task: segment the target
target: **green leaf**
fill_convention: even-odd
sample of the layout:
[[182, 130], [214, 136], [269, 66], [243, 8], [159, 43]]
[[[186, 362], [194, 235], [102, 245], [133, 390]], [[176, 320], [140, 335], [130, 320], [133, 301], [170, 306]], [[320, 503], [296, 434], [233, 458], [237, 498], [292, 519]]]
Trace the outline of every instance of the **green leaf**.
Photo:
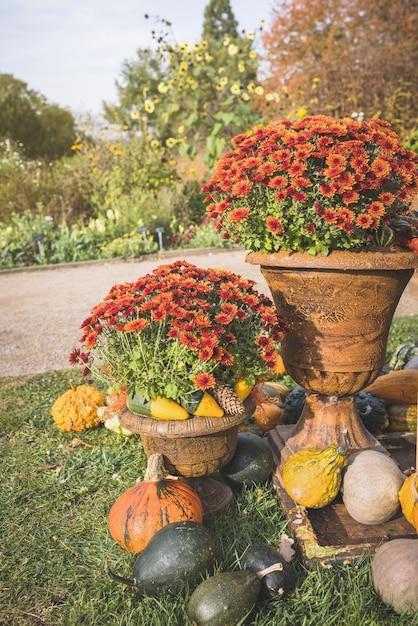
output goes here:
[[216, 122], [212, 129], [211, 135], [214, 136], [218, 135], [223, 128], [224, 128], [224, 124], [223, 124], [219, 122]]
[[178, 392], [178, 388], [176, 384], [172, 382], [169, 383], [164, 386], [164, 397], [169, 398], [173, 398], [173, 399], [177, 398]]

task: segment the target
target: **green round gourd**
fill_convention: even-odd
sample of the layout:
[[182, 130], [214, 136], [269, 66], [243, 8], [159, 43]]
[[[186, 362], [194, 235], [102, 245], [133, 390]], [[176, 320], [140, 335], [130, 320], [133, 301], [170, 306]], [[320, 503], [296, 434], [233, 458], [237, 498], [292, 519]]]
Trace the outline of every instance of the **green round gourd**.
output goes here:
[[[387, 411], [386, 413], [385, 401], [374, 393], [366, 391], [360, 391], [355, 394], [356, 407], [361, 421], [368, 431], [375, 435], [380, 434], [387, 428], [388, 424]], [[306, 399], [306, 390], [301, 386], [297, 386], [292, 389], [287, 396], [284, 402], [284, 424], [296, 424], [304, 408]]]
[[263, 483], [269, 478], [273, 470], [273, 454], [267, 442], [263, 437], [251, 432], [239, 432], [236, 449], [233, 457], [220, 471], [221, 474], [233, 488], [238, 488], [247, 483]]
[[418, 341], [413, 344], [404, 343], [397, 346], [393, 353], [391, 358], [389, 362], [389, 368], [393, 370], [397, 370], [404, 369], [405, 365], [414, 357], [418, 356]]
[[192, 623], [196, 626], [235, 626], [243, 623], [244, 619], [250, 614], [258, 598], [261, 588], [261, 580], [255, 573], [249, 570], [240, 570], [232, 572], [223, 572], [210, 577], [198, 585], [191, 595], [187, 608], [187, 614]]
[[150, 596], [159, 597], [169, 593], [177, 594], [185, 587], [186, 583], [191, 587], [196, 586], [205, 574], [213, 572], [217, 560], [215, 544], [208, 530], [201, 523], [190, 521], [183, 521], [170, 523], [157, 532], [147, 545], [136, 561], [132, 578], [121, 577], [108, 570], [109, 575], [116, 581], [136, 588], [139, 592]]
[[294, 588], [294, 577], [290, 566], [276, 549], [269, 544], [251, 544], [243, 556], [241, 562], [244, 567], [256, 573], [276, 564], [281, 564], [282, 568], [272, 572], [264, 576], [261, 581], [261, 589], [260, 596], [263, 598], [283, 598]]

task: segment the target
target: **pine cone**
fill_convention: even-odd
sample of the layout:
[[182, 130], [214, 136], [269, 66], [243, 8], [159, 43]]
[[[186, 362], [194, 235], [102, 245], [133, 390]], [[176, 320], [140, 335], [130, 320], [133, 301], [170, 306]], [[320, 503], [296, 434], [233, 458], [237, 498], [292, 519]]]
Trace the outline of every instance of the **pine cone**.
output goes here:
[[228, 415], [239, 415], [244, 414], [245, 408], [243, 404], [230, 386], [222, 381], [216, 381], [215, 387], [207, 390], [213, 397], [224, 412]]

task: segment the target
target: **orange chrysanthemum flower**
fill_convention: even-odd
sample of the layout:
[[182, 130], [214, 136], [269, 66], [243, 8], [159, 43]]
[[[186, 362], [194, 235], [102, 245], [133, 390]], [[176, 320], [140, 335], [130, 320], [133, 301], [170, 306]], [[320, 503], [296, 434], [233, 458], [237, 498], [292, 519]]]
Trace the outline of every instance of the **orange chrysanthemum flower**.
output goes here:
[[242, 222], [246, 220], [250, 214], [250, 209], [246, 207], [238, 207], [234, 209], [229, 213], [228, 218], [231, 223], [238, 222]]
[[215, 387], [216, 382], [215, 379], [212, 374], [208, 373], [199, 373], [194, 379], [194, 383], [197, 388], [204, 390], [209, 389]]

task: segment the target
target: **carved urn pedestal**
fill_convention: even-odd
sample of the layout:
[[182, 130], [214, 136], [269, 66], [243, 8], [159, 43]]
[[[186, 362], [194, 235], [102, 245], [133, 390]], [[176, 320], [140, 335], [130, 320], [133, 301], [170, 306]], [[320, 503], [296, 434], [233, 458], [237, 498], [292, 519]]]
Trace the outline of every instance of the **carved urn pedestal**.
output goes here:
[[209, 476], [227, 464], [233, 456], [237, 445], [239, 425], [253, 413], [254, 405], [248, 400], [244, 404], [245, 413], [237, 416], [225, 415], [221, 417], [202, 417], [194, 416], [186, 420], [160, 420], [136, 414], [126, 409], [121, 412], [120, 421], [125, 428], [140, 435], [144, 450], [148, 457], [154, 453], [161, 453], [164, 457], [164, 467], [170, 474], [184, 477], [201, 498], [205, 516], [214, 516], [226, 509], [232, 501], [233, 493], [228, 485]]
[[389, 330], [397, 304], [418, 263], [418, 258], [410, 251], [393, 248], [375, 251], [335, 251], [326, 256], [321, 255], [313, 256], [303, 253], [281, 252], [273, 254], [249, 253], [246, 259], [250, 264], [258, 264], [270, 290], [277, 309], [284, 316], [290, 327], [283, 340], [281, 354], [288, 374], [308, 391], [305, 407], [296, 425], [278, 427], [268, 433], [277, 468], [275, 478], [280, 486], [281, 470], [289, 455], [298, 450], [309, 447], [323, 448], [330, 444], [343, 442], [344, 431], [349, 437], [349, 453], [371, 448], [387, 452], [380, 442], [365, 429], [357, 412], [354, 394], [373, 382], [380, 373], [384, 364]]

